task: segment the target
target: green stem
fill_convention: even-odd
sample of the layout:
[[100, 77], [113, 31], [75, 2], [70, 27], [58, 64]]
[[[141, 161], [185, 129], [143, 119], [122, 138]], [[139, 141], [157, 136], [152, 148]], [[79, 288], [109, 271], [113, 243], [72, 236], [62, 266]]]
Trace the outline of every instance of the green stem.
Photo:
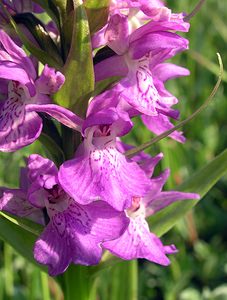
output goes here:
[[12, 299], [13, 295], [13, 289], [14, 291], [13, 284], [14, 280], [13, 271], [13, 266], [12, 262], [13, 258], [13, 251], [11, 247], [6, 243], [4, 245], [4, 255], [5, 269], [5, 290], [7, 298], [8, 299]]
[[191, 18], [195, 16], [197, 12], [201, 9], [202, 6], [205, 2], [205, 0], [200, 0], [197, 4], [196, 6], [191, 13], [187, 15], [184, 19], [185, 23], [186, 22], [190, 21]]
[[40, 274], [41, 278], [42, 292], [42, 296], [44, 300], [51, 300], [49, 289], [48, 276], [47, 274], [41, 271]]
[[161, 161], [162, 169], [164, 170], [168, 168], [170, 168], [171, 169], [171, 173], [168, 179], [168, 180], [165, 185], [167, 190], [172, 189], [174, 185], [174, 180], [173, 182], [172, 174], [175, 172], [172, 170], [172, 163], [171, 156], [171, 152], [170, 152], [168, 143], [165, 142], [167, 141], [161, 140], [159, 143], [160, 150], [164, 155], [165, 159]]
[[77, 265], [71, 265], [63, 275], [62, 275], [64, 279], [64, 284], [65, 300], [95, 300], [96, 298], [96, 288], [95, 284], [96, 278], [90, 276], [89, 269], [88, 267]]
[[111, 272], [111, 276], [110, 287], [111, 293], [109, 299], [112, 300], [137, 300], [138, 298], [138, 265], [137, 260], [132, 260], [134, 261], [123, 261], [112, 268]]
[[28, 275], [28, 287], [26, 295], [27, 299], [32, 300], [36, 300], [37, 298], [37, 285], [39, 288], [40, 284], [40, 272], [38, 268], [34, 268], [31, 275], [28, 271], [27, 277]]
[[137, 260], [134, 260], [129, 262], [129, 278], [128, 276], [129, 283], [128, 300], [137, 300], [138, 298], [138, 264]]

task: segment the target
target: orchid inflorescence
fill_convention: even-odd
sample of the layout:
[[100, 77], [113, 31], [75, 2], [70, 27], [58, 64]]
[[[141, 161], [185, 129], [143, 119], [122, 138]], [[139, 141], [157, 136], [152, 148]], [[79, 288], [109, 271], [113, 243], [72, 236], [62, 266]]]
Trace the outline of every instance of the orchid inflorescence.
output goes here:
[[[171, 107], [179, 101], [165, 87], [165, 82], [176, 77], [189, 75], [189, 70], [165, 61], [188, 48], [188, 40], [174, 32], [188, 32], [190, 23], [185, 22], [183, 13], [175, 14], [159, 0], [110, 1], [106, 24], [92, 35], [92, 43], [95, 83], [114, 78], [118, 78], [100, 92], [90, 98], [85, 117], [78, 113], [76, 104], [69, 109], [54, 103], [54, 96], [67, 81], [61, 71], [45, 64], [41, 72], [39, 70], [40, 62], [36, 57], [27, 55], [22, 48], [22, 43], [15, 34], [9, 35], [5, 29], [11, 17], [23, 13], [40, 13], [44, 11], [31, 1], [2, 1], [5, 9], [0, 14], [0, 150], [4, 152], [14, 152], [34, 142], [42, 133], [44, 120], [52, 118], [70, 129], [76, 134], [78, 142], [74, 149], [74, 155], [57, 166], [53, 161], [38, 154], [31, 154], [26, 160], [26, 167], [21, 168], [20, 185], [18, 189], [0, 187], [0, 210], [41, 224], [44, 228], [34, 245], [34, 257], [38, 263], [48, 266], [49, 274], [53, 276], [64, 272], [70, 264], [94, 265], [100, 262], [103, 252], [107, 250], [114, 255], [126, 260], [143, 258], [162, 265], [168, 265], [170, 261], [167, 255], [178, 252], [174, 245], [165, 246], [157, 236], [150, 231], [146, 218], [161, 210], [175, 201], [200, 198], [198, 194], [173, 191], [163, 191], [163, 187], [169, 175], [169, 169], [157, 176], [153, 176], [155, 167], [162, 158], [162, 153], [152, 157], [143, 151], [129, 159], [124, 153], [133, 147], [122, 142], [121, 138], [133, 129], [133, 117], [140, 117], [145, 126], [156, 135], [174, 127], [170, 120], [179, 118], [179, 112]], [[46, 30], [50, 30], [55, 44], [59, 40], [60, 34], [56, 25], [46, 26]], [[182, 132], [175, 131], [169, 136], [182, 144], [186, 140]], [[74, 81], [80, 81], [80, 74], [74, 74]]]

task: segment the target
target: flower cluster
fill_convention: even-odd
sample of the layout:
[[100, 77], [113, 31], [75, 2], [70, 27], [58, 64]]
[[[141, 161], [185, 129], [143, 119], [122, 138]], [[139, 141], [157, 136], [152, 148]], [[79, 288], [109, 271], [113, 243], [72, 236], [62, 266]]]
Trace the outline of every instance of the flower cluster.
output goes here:
[[[79, 134], [81, 142], [72, 159], [63, 162], [59, 168], [52, 161], [37, 154], [33, 154], [28, 157], [26, 167], [22, 169], [19, 189], [0, 188], [0, 210], [22, 217], [27, 218], [44, 226], [43, 232], [36, 242], [34, 248], [34, 257], [40, 263], [48, 266], [49, 272], [53, 276], [64, 272], [70, 263], [89, 265], [99, 264], [103, 251], [107, 250], [119, 257], [127, 260], [143, 258], [162, 265], [168, 265], [170, 261], [166, 255], [178, 251], [174, 245], [165, 246], [157, 236], [150, 231], [146, 218], [176, 201], [187, 199], [199, 199], [197, 194], [161, 190], [169, 175], [168, 169], [156, 177], [152, 176], [155, 167], [162, 157], [162, 153], [154, 157], [142, 152], [130, 159], [124, 154], [131, 146], [123, 143], [120, 138], [132, 130], [133, 126], [132, 118], [139, 115], [144, 123], [155, 135], [174, 127], [168, 118], [178, 119], [179, 113], [171, 107], [179, 101], [163, 86], [167, 80], [180, 76], [185, 76], [189, 74], [188, 70], [164, 61], [188, 48], [188, 41], [174, 32], [178, 31], [185, 32], [189, 30], [189, 24], [185, 22], [183, 14], [175, 14], [159, 0], [135, 1], [111, 1], [107, 24], [92, 36], [94, 69], [96, 82], [115, 76], [120, 76], [120, 80], [90, 100], [85, 119], [71, 111], [54, 103], [51, 96], [55, 94], [65, 82], [63, 73], [45, 65], [41, 73], [38, 70], [38, 61], [33, 57], [28, 57], [22, 48], [17, 45], [4, 30], [0, 30], [0, 150], [4, 152], [15, 151], [37, 140], [42, 132], [42, 119], [40, 114], [50, 116]], [[181, 143], [185, 140], [181, 132], [172, 132], [171, 137]], [[78, 81], [80, 75], [76, 74]]]

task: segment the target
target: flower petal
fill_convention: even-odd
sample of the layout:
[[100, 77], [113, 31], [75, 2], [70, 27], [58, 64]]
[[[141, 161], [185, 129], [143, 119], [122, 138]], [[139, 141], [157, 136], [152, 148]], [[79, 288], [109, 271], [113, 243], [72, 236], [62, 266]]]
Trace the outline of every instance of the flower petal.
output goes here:
[[103, 243], [103, 247], [108, 250], [115, 255], [123, 259], [128, 260], [140, 258], [144, 258], [156, 263], [166, 266], [170, 263], [169, 259], [167, 258], [165, 249], [160, 240], [153, 233], [149, 232], [149, 228], [147, 223], [142, 217], [138, 217], [135, 219], [131, 219], [128, 227], [121, 237], [112, 241], [108, 241]]
[[[15, 62], [21, 65], [21, 66], [29, 75], [33, 80], [37, 77], [36, 72], [34, 67], [31, 61], [27, 56], [23, 49], [15, 44], [11, 38], [2, 30], [0, 30], [0, 42], [4, 48], [4, 49], [11, 59], [10, 60], [10, 61]], [[1, 54], [0, 56], [1, 58]]]
[[153, 75], [159, 79], [160, 81], [164, 82], [169, 80], [172, 79], [183, 76], [187, 76], [190, 75], [190, 71], [187, 69], [174, 64], [168, 63], [163, 63], [155, 66], [152, 71]]
[[151, 177], [153, 174], [155, 168], [159, 161], [163, 158], [163, 154], [161, 153], [155, 156], [156, 157], [152, 157], [145, 159], [141, 160], [143, 161], [138, 162], [139, 164], [139, 165], [147, 175], [149, 177]]
[[106, 27], [107, 29], [107, 23], [105, 26], [95, 33], [92, 37], [92, 47], [93, 49], [102, 47], [102, 46], [106, 45], [106, 41], [107, 42], [104, 35], [105, 35]]
[[[148, 34], [135, 41], [130, 43], [129, 52], [130, 57], [135, 60], [135, 59], [139, 59], [146, 55], [148, 53], [154, 52], [154, 54], [157, 52], [162, 52], [166, 55], [162, 57], [162, 61], [170, 58], [181, 51], [188, 49], [188, 40], [177, 35], [177, 34], [169, 32], [154, 32], [149, 34]], [[168, 52], [165, 51], [168, 49]], [[159, 63], [161, 62], [160, 60]]]
[[58, 170], [54, 163], [50, 160], [43, 157], [37, 154], [33, 154], [29, 156], [27, 164], [28, 173], [28, 177], [31, 183], [35, 182], [39, 184], [41, 188], [42, 187], [43, 187], [47, 189], [51, 189], [57, 182], [55, 178], [58, 174]]
[[83, 206], [92, 219], [92, 223], [90, 233], [94, 236], [101, 242], [117, 238], [122, 235], [129, 223], [129, 219], [126, 216], [124, 212], [120, 212], [113, 209], [110, 205], [103, 201], [96, 201], [88, 205]]
[[145, 59], [145, 62], [142, 60], [138, 62], [138, 66], [134, 67], [129, 73], [127, 77], [121, 80], [119, 84], [122, 88], [121, 87], [122, 92], [120, 93], [120, 97], [126, 101], [135, 109], [147, 115], [157, 115], [158, 113], [156, 109], [157, 103], [160, 99], [160, 95], [158, 93], [157, 89], [155, 88], [152, 75], [147, 65], [147, 59]]
[[[98, 111], [92, 114], [89, 114], [85, 121], [84, 120], [82, 131], [84, 133], [86, 129], [95, 126], [100, 125], [109, 126], [116, 136], [121, 136], [125, 135], [130, 131], [133, 126], [133, 124], [127, 112], [124, 112], [123, 110], [115, 108], [116, 107], [109, 107], [109, 108], [101, 110], [96, 109]], [[95, 104], [95, 103], [99, 104], [95, 101], [94, 104], [93, 109], [95, 109]]]
[[[149, 178], [152, 176], [154, 171], [155, 167], [158, 163], [163, 157], [163, 155], [164, 154], [160, 153], [154, 157], [152, 157], [148, 154], [142, 151], [141, 152], [132, 157], [131, 159], [137, 163], [139, 165]], [[116, 144], [119, 152], [123, 153], [135, 147], [121, 142], [119, 138]]]
[[28, 176], [30, 183], [28, 190], [28, 199], [30, 203], [36, 207], [41, 208], [45, 208], [45, 199], [48, 199], [48, 189], [52, 189], [54, 186], [58, 184], [57, 173], [58, 175], [58, 170], [54, 163], [51, 160], [43, 158], [43, 157], [37, 154], [34, 154], [29, 156], [27, 164], [27, 170]]
[[103, 80], [110, 77], [117, 76], [126, 76], [128, 72], [128, 68], [123, 57], [124, 56], [117, 56], [115, 55], [100, 62], [96, 64], [95, 64], [94, 68], [95, 74], [95, 78], [96, 82]]
[[103, 149], [94, 148], [90, 150], [88, 155], [82, 156], [66, 162], [60, 167], [59, 176], [59, 180], [64, 190], [79, 203], [86, 204], [99, 199], [107, 202], [116, 209], [121, 211], [131, 206], [131, 201], [133, 196], [144, 196], [150, 187], [150, 181], [145, 174], [136, 163], [128, 160], [113, 146], [109, 146]]
[[63, 239], [58, 233], [52, 221], [48, 225], [44, 231], [36, 242], [34, 248], [34, 258], [40, 263], [48, 266], [49, 273], [51, 276], [55, 276], [59, 274], [64, 272], [72, 261], [72, 250], [69, 243], [68, 243], [67, 239]]
[[100, 201], [84, 206], [79, 205], [73, 201], [66, 210], [60, 213], [56, 212], [52, 217], [50, 222], [45, 230], [35, 244], [34, 253], [35, 259], [42, 264], [48, 265], [50, 275], [57, 275], [65, 271], [65, 270], [72, 261], [77, 264], [90, 265], [96, 264], [101, 260], [102, 250], [100, 243], [103, 241], [119, 237], [128, 225], [128, 221], [125, 215], [114, 210], [114, 209], [104, 202]]
[[16, 99], [12, 100], [6, 100], [0, 112], [0, 151], [6, 152], [10, 152], [15, 151], [25, 146], [30, 144], [36, 140], [39, 136], [41, 132], [42, 128], [42, 121], [40, 117], [34, 112], [29, 112], [29, 113], [25, 111], [25, 104], [21, 103], [20, 99]]
[[118, 55], [122, 55], [123, 54], [127, 51], [129, 44], [129, 27], [128, 20], [127, 16], [124, 15], [119, 13], [114, 13], [110, 18], [108, 22], [108, 25], [105, 33], [105, 37], [107, 41], [109, 47], [115, 51]]
[[30, 77], [29, 77], [27, 72], [18, 64], [13, 62], [7, 61], [1, 61], [0, 68], [0, 78], [17, 81], [23, 85], [25, 85], [28, 89], [31, 96], [34, 96], [36, 91], [35, 92], [35, 87]]
[[184, 32], [189, 30], [190, 24], [185, 22], [181, 22], [183, 21], [183, 16], [181, 21], [179, 18], [179, 15], [174, 15], [176, 16], [176, 20], [170, 21], [151, 21], [142, 26], [133, 32], [130, 37], [130, 43], [136, 41], [142, 37], [151, 33], [159, 31], [159, 32], [162, 31], [164, 32], [169, 31], [182, 31]]
[[42, 210], [36, 208], [30, 204], [27, 200], [27, 196], [25, 192], [19, 189], [10, 189], [0, 188], [0, 210], [7, 212], [16, 216], [17, 216], [29, 219], [35, 222], [40, 224], [44, 224], [44, 220]]
[[166, 192], [162, 192], [154, 196], [150, 196], [149, 193], [146, 196], [144, 201], [147, 203], [146, 206], [146, 216], [149, 216], [177, 201], [192, 199], [200, 199], [200, 195], [193, 193], [188, 193], [173, 191], [170, 191]]
[[[158, 116], [148, 116], [142, 115], [142, 117], [141, 117], [143, 122], [149, 130], [150, 130], [156, 134], [159, 135], [168, 130], [174, 127], [174, 125], [167, 119], [169, 118], [161, 114], [156, 115]], [[183, 136], [183, 132], [175, 131], [168, 136], [176, 140], [181, 143], [184, 143], [185, 141], [185, 137]]]
[[81, 132], [81, 128], [83, 121], [82, 119], [69, 110], [63, 107], [53, 104], [38, 105], [34, 104], [28, 104], [26, 107], [26, 111], [31, 112], [40, 112], [45, 113], [49, 115], [57, 120], [61, 123], [68, 127]]
[[39, 92], [45, 94], [53, 94], [57, 92], [61, 87], [64, 83], [65, 79], [64, 75], [60, 72], [55, 70], [54, 68], [51, 68], [47, 65], [45, 65], [43, 70], [40, 76], [35, 82], [36, 87]]

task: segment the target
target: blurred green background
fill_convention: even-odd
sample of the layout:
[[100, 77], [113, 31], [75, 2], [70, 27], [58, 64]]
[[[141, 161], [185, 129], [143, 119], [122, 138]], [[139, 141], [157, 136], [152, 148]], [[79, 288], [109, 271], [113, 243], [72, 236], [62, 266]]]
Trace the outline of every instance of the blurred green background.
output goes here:
[[[221, 179], [192, 211], [161, 239], [165, 244], [174, 243], [179, 250], [178, 254], [171, 257], [172, 265], [166, 268], [141, 260], [139, 264], [139, 300], [176, 300], [227, 300], [227, 176]], [[190, 77], [177, 79], [167, 83], [169, 90], [180, 99], [177, 107], [181, 112], [181, 119], [185, 119], [202, 104], [209, 95], [217, 80], [218, 68], [216, 52], [220, 52], [225, 67], [227, 60], [226, 52], [227, 48], [227, 18], [226, 1], [207, 0], [201, 10], [191, 21], [191, 28], [189, 34], [184, 35], [190, 40], [190, 50], [174, 58], [172, 62], [187, 67], [191, 73]], [[165, 189], [173, 189], [227, 147], [227, 93], [226, 88], [227, 76], [225, 72], [223, 82], [213, 102], [204, 112], [183, 128], [188, 141], [184, 146], [167, 138], [148, 151], [153, 154], [164, 152], [164, 158], [159, 167], [160, 171], [166, 168], [171, 168], [171, 174]], [[62, 294], [54, 280], [48, 277], [13, 251], [9, 246], [0, 241], [0, 300], [34, 300], [64, 299]], [[17, 187], [19, 167], [23, 164], [22, 158], [33, 152], [43, 154], [43, 149], [37, 141], [35, 144], [13, 154], [0, 154], [0, 186]], [[133, 131], [127, 138], [127, 143], [138, 144], [148, 141], [152, 136], [138, 120]], [[168, 5], [176, 12], [191, 12], [197, 1], [185, 0], [168, 0]], [[99, 299], [103, 299], [101, 286]]]

